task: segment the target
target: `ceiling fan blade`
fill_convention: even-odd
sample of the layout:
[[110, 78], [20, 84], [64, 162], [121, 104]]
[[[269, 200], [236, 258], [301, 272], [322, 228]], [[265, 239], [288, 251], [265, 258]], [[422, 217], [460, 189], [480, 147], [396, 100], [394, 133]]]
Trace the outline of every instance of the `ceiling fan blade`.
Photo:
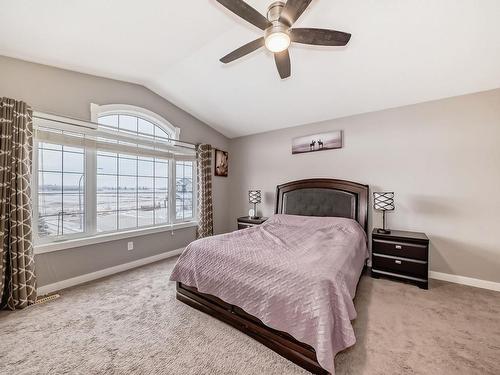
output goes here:
[[312, 0], [288, 0], [286, 4], [281, 13], [279, 21], [288, 25], [292, 26], [302, 14], [309, 5]]
[[314, 45], [333, 46], [345, 46], [349, 41], [351, 37], [351, 34], [343, 32], [332, 30], [325, 29], [307, 28], [298, 28], [290, 30], [291, 41], [298, 43]]
[[284, 50], [284, 51], [278, 53], [274, 53], [274, 56], [276, 64], [279, 74], [282, 80], [283, 79], [288, 78], [291, 74], [291, 65], [289, 52], [288, 50]]
[[264, 16], [248, 4], [241, 0], [217, 0], [219, 3], [240, 17], [263, 30], [267, 29], [272, 24]]
[[248, 43], [241, 47], [233, 51], [220, 59], [220, 61], [226, 64], [244, 56], [264, 46], [265, 42], [263, 37]]

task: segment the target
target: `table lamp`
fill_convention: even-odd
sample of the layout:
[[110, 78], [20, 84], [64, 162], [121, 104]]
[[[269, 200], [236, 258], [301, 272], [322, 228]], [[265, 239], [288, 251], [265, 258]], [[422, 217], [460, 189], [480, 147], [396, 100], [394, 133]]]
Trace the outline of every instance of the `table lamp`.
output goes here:
[[388, 234], [392, 232], [388, 229], [386, 229], [386, 216], [385, 218], [386, 211], [392, 211], [395, 209], [394, 200], [394, 192], [374, 192], [374, 210], [378, 210], [383, 212], [383, 229], [377, 229], [377, 232], [383, 234]]
[[261, 203], [261, 190], [249, 190], [249, 194], [248, 192], [249, 198], [249, 203], [252, 203], [254, 206], [252, 219], [256, 219], [260, 218], [257, 215], [256, 205], [257, 203]]

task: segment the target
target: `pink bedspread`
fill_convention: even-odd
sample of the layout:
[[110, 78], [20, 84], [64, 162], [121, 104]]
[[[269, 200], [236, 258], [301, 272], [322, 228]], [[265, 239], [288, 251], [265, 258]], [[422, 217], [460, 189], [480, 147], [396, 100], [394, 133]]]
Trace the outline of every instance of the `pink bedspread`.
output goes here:
[[288, 333], [298, 340], [311, 346], [316, 350], [318, 361], [322, 367], [334, 374], [334, 355], [357, 342], [350, 322], [357, 317], [353, 302], [359, 278], [368, 255], [366, 236], [361, 226], [354, 220], [342, 218], [326, 218], [283, 215], [275, 215], [260, 226], [195, 241], [188, 245], [176, 264], [170, 279], [196, 288], [201, 292], [216, 296], [228, 303], [239, 306], [248, 313], [262, 320], [267, 326]]

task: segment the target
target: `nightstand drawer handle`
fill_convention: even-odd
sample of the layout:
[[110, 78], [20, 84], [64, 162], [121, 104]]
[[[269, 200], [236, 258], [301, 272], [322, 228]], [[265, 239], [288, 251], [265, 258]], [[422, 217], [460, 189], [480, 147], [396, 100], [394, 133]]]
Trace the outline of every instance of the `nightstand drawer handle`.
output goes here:
[[399, 260], [395, 260], [395, 263], [400, 265], [401, 264], [403, 263]]
[[400, 245], [395, 245], [395, 248], [399, 250], [403, 249], [402, 248], [402, 246]]

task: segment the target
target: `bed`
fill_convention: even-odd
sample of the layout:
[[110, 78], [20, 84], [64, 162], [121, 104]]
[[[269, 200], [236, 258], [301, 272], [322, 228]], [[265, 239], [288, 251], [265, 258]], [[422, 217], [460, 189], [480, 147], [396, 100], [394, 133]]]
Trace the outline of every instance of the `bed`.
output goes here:
[[177, 282], [177, 299], [233, 326], [300, 366], [316, 374], [334, 373], [334, 356], [356, 342], [351, 322], [356, 316], [353, 301], [357, 285], [368, 256], [366, 231], [368, 218], [368, 186], [353, 182], [333, 179], [309, 179], [287, 183], [277, 187], [275, 215], [260, 226], [195, 241], [188, 246], [179, 259], [170, 279]]

